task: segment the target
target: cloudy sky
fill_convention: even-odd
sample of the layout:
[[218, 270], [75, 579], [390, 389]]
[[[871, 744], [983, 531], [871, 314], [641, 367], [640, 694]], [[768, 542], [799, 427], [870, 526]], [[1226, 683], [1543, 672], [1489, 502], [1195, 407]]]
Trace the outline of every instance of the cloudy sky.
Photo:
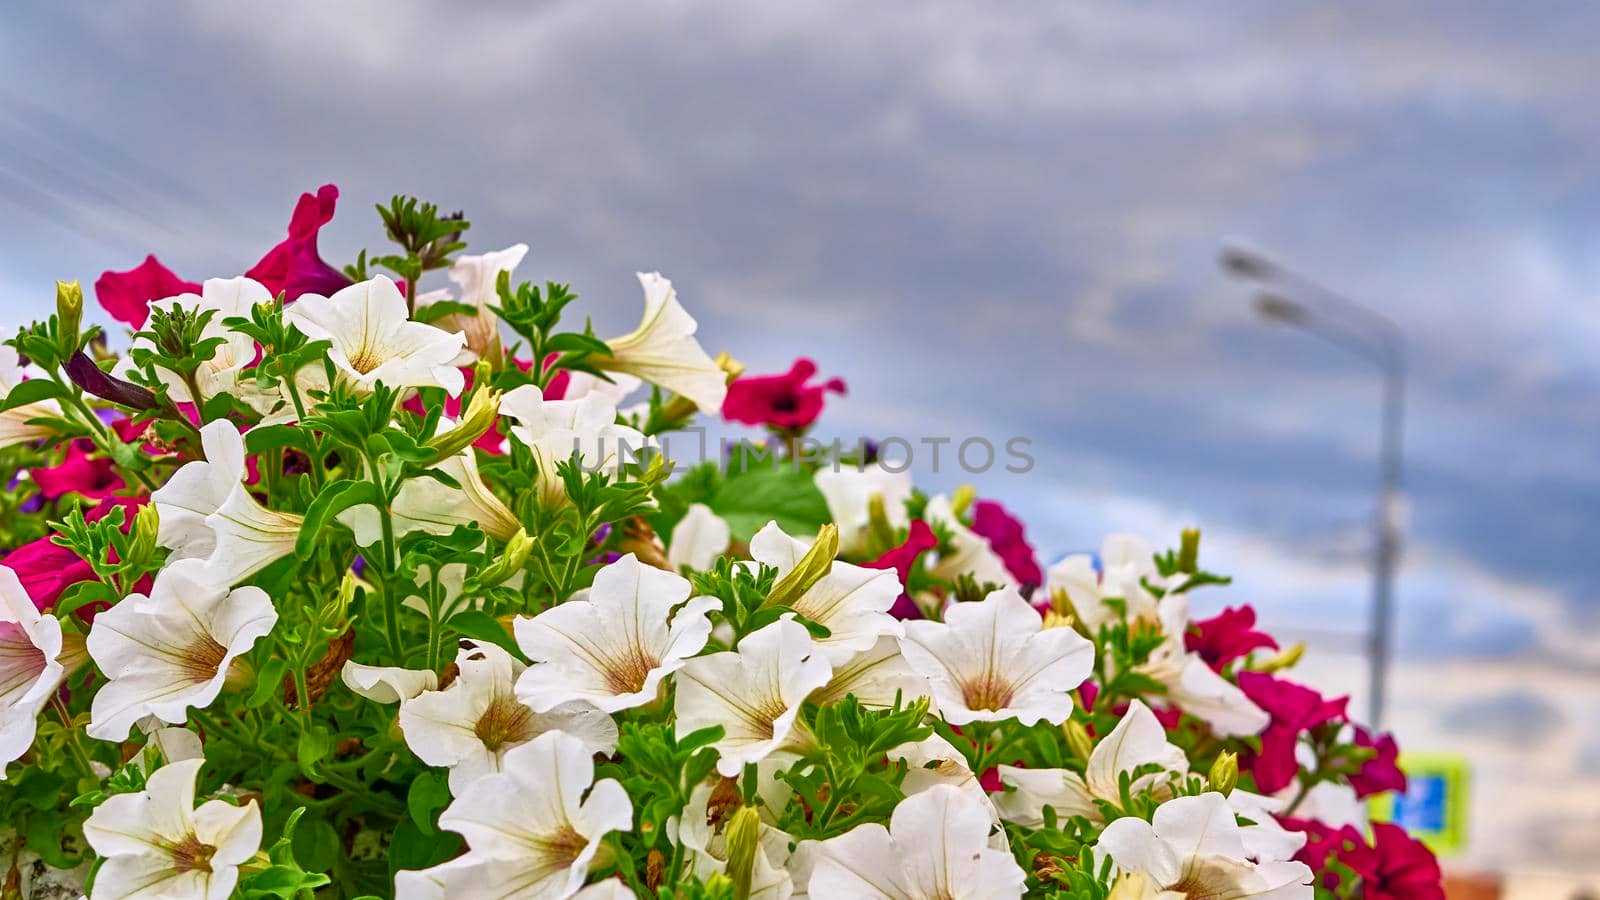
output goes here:
[[[297, 193], [333, 181], [344, 193], [323, 254], [340, 263], [381, 238], [371, 203], [404, 191], [468, 212], [477, 249], [529, 242], [525, 276], [573, 282], [603, 333], [630, 328], [641, 302], [631, 272], [658, 269], [673, 278], [709, 344], [767, 371], [805, 354], [851, 385], [826, 422], [831, 435], [1030, 437], [1039, 465], [1029, 474], [978, 477], [979, 488], [1024, 513], [1043, 556], [1095, 546], [1107, 530], [1137, 530], [1166, 541], [1188, 523], [1205, 526], [1209, 560], [1239, 580], [1200, 606], [1250, 600], [1274, 627], [1309, 638], [1320, 657], [1305, 677], [1363, 696], [1358, 641], [1368, 594], [1365, 560], [1376, 473], [1378, 382], [1369, 364], [1313, 337], [1253, 318], [1246, 291], [1216, 270], [1221, 241], [1238, 236], [1394, 319], [1409, 337], [1408, 548], [1401, 584], [1396, 729], [1407, 746], [1469, 753], [1477, 782], [1471, 865], [1587, 867], [1600, 836], [1600, 609], [1591, 594], [1600, 513], [1600, 305], [1600, 108], [1593, 103], [1600, 11], [1585, 3], [1315, 5], [1281, 3], [1091, 5], [572, 3], [337, 3], [122, 3], [89, 16], [61, 3], [12, 5], [0, 40], [0, 304], [12, 326], [48, 308], [52, 280], [130, 267], [152, 251], [186, 278], [237, 274], [280, 237]], [[964, 478], [921, 459], [924, 482], [947, 489]]]

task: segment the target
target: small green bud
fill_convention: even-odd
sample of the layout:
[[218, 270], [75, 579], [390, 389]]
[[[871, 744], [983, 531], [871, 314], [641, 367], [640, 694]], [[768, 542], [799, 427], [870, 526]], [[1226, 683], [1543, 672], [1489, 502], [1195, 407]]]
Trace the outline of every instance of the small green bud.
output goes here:
[[1094, 748], [1094, 741], [1083, 724], [1075, 720], [1069, 720], [1061, 726], [1063, 734], [1069, 749], [1078, 758], [1086, 760], [1091, 756]]
[[760, 820], [756, 808], [743, 806], [731, 816], [725, 832], [725, 844], [727, 857], [726, 871], [733, 883], [735, 900], [748, 900], [756, 855], [759, 851]]
[[1208, 782], [1212, 790], [1216, 791], [1226, 796], [1230, 795], [1237, 785], [1239, 773], [1237, 755], [1230, 751], [1223, 751], [1216, 759], [1208, 775]]
[[470, 447], [497, 423], [502, 396], [499, 391], [483, 388], [473, 393], [463, 414], [454, 428], [438, 434], [425, 443], [433, 452], [432, 462], [439, 462], [453, 457]]
[[57, 281], [56, 301], [62, 356], [68, 356], [78, 349], [78, 345], [83, 306], [83, 295], [80, 283], [75, 281]]
[[958, 486], [953, 495], [950, 503], [952, 515], [958, 518], [963, 516], [977, 498], [976, 489], [972, 484]]
[[155, 504], [146, 504], [138, 509], [130, 529], [131, 538], [126, 561], [131, 564], [141, 565], [150, 560], [156, 550], [159, 527], [159, 514]]
[[534, 542], [524, 529], [520, 529], [508, 540], [502, 556], [479, 572], [479, 583], [486, 588], [501, 584], [523, 570], [533, 547]]
[[1199, 529], [1184, 529], [1181, 534], [1181, 540], [1177, 563], [1178, 572], [1192, 574], [1197, 571], [1200, 534]]
[[872, 493], [868, 501], [868, 533], [874, 549], [881, 552], [886, 552], [895, 546], [895, 531], [888, 517], [884, 499], [881, 493]]
[[766, 601], [768, 606], [791, 606], [813, 586], [829, 573], [838, 549], [838, 528], [829, 523], [821, 528], [814, 543], [793, 569], [781, 578], [774, 586]]
[[1254, 668], [1256, 671], [1267, 673], [1275, 672], [1291, 668], [1300, 661], [1306, 650], [1306, 645], [1302, 642], [1298, 642]]

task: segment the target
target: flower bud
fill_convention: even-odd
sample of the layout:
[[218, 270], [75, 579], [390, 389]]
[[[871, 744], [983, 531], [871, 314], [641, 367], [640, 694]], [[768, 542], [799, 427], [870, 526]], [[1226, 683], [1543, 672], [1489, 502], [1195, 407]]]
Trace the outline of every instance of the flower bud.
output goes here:
[[159, 514], [155, 504], [145, 504], [139, 508], [134, 517], [130, 530], [131, 540], [128, 549], [126, 562], [135, 565], [142, 565], [149, 560], [155, 552], [159, 527]]
[[520, 529], [508, 540], [501, 556], [479, 572], [479, 583], [484, 587], [491, 587], [505, 582], [523, 569], [529, 557], [534, 542], [524, 529]]
[[829, 573], [838, 550], [838, 530], [836, 525], [828, 524], [819, 530], [816, 540], [797, 564], [775, 584], [765, 603], [770, 606], [791, 606], [814, 585]]
[[79, 281], [58, 281], [56, 296], [60, 346], [63, 356], [69, 355], [77, 350], [83, 305], [83, 293]]
[[756, 855], [760, 850], [759, 834], [760, 830], [759, 815], [754, 807], [744, 806], [732, 815], [725, 832], [725, 844], [727, 857], [726, 870], [733, 883], [735, 900], [748, 900]]
[[1186, 529], [1182, 531], [1180, 547], [1177, 562], [1177, 571], [1186, 574], [1192, 574], [1197, 571], [1200, 534], [1199, 529]]
[[1069, 748], [1075, 757], [1086, 760], [1091, 756], [1094, 746], [1094, 741], [1083, 724], [1075, 720], [1069, 720], [1061, 726], [1064, 737]]
[[1306, 645], [1302, 642], [1298, 642], [1254, 668], [1255, 670], [1264, 673], [1270, 673], [1285, 670], [1291, 668], [1299, 662], [1306, 650]]
[[885, 552], [896, 546], [895, 531], [887, 516], [885, 501], [881, 493], [875, 492], [868, 497], [868, 532], [873, 547]]
[[1237, 785], [1239, 773], [1237, 755], [1229, 751], [1223, 751], [1216, 759], [1208, 774], [1208, 782], [1211, 789], [1226, 796], [1230, 795], [1233, 790]]
[[953, 494], [950, 504], [951, 514], [958, 518], [962, 517], [976, 499], [976, 488], [968, 483], [958, 487]]
[[471, 447], [477, 440], [497, 424], [502, 394], [498, 391], [484, 387], [473, 393], [460, 419], [454, 428], [441, 432], [426, 442], [426, 446], [434, 452], [431, 462], [438, 462], [452, 457]]
[[140, 410], [156, 409], [161, 405], [156, 395], [146, 388], [113, 376], [104, 371], [89, 357], [79, 350], [70, 356], [65, 366], [65, 370], [69, 378], [87, 393], [108, 401], [127, 407]]

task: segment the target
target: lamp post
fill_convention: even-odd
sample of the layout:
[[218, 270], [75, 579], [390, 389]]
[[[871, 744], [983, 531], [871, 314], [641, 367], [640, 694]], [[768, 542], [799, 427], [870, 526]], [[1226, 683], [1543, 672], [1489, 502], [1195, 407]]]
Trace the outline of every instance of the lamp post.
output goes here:
[[1226, 272], [1259, 288], [1253, 303], [1261, 317], [1300, 328], [1376, 364], [1382, 375], [1379, 493], [1374, 525], [1372, 609], [1368, 645], [1371, 725], [1378, 727], [1385, 708], [1393, 625], [1393, 583], [1401, 552], [1401, 507], [1402, 449], [1405, 379], [1405, 343], [1403, 333], [1391, 319], [1288, 270], [1259, 252], [1231, 245], [1222, 251], [1219, 261]]

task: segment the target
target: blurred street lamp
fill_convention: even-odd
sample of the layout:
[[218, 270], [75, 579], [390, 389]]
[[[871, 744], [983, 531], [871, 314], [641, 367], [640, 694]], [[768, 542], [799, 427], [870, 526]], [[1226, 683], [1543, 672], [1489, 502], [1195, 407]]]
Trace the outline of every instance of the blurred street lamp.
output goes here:
[[1377, 365], [1383, 377], [1379, 494], [1374, 526], [1372, 619], [1368, 639], [1370, 701], [1369, 716], [1373, 728], [1379, 725], [1385, 708], [1393, 626], [1393, 583], [1401, 552], [1402, 477], [1402, 444], [1405, 383], [1405, 341], [1400, 328], [1388, 318], [1288, 270], [1261, 253], [1237, 245], [1225, 247], [1218, 259], [1224, 271], [1261, 289], [1254, 298], [1255, 309], [1265, 319], [1305, 330]]

